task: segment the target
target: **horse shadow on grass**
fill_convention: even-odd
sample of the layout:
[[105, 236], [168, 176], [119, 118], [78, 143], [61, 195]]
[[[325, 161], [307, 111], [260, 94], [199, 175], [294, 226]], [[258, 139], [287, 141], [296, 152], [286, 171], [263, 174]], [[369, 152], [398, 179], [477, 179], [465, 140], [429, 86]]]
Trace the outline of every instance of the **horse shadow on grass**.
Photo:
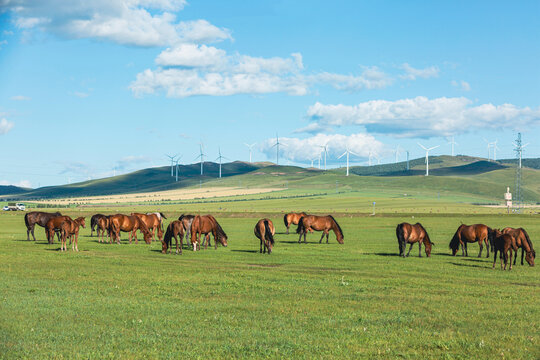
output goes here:
[[252, 253], [256, 253], [260, 252], [256, 250], [252, 250], [238, 249], [234, 249], [230, 251], [235, 252]]
[[452, 262], [451, 264], [456, 266], [465, 267], [471, 267], [476, 268], [487, 269], [489, 268], [484, 265], [484, 266], [469, 264], [458, 263]]
[[397, 257], [401, 256], [397, 253], [377, 252], [379, 253], [368, 253], [365, 255], [374, 255], [378, 256], [393, 257]]

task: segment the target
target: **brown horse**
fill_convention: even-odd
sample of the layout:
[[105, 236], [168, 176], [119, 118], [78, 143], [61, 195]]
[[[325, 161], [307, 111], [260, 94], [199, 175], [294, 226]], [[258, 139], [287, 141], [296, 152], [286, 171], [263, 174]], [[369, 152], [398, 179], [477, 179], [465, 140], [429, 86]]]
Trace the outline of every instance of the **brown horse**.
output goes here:
[[[495, 228], [493, 241], [494, 249], [494, 255], [493, 268], [495, 268], [497, 253], [499, 251], [501, 252], [500, 256], [501, 260], [501, 269], [506, 270], [506, 267], [509, 259], [509, 270], [513, 269], [512, 268], [512, 252], [514, 251], [517, 257], [517, 250], [518, 248], [514, 238], [508, 233], [504, 234], [499, 230]], [[504, 269], [502, 263], [504, 258]], [[511, 254], [508, 256], [508, 252]]]
[[72, 251], [78, 251], [78, 241], [79, 229], [82, 225], [84, 229], [85, 221], [83, 217], [80, 217], [74, 220], [67, 219], [61, 223], [60, 227], [61, 239], [61, 251], [67, 250], [67, 246], [66, 242], [68, 237], [70, 238], [70, 242], [72, 245]]
[[177, 219], [183, 223], [185, 236], [186, 242], [187, 244], [187, 241], [190, 237], [191, 223], [192, 225], [193, 220], [195, 217], [195, 215], [187, 215], [183, 214]]
[[136, 231], [139, 230], [143, 233], [144, 239], [147, 244], [151, 244], [152, 236], [145, 224], [137, 215], [129, 216], [121, 214], [110, 215], [109, 226], [111, 233], [111, 238], [115, 240], [119, 245], [120, 241], [120, 232], [129, 232], [129, 243], [131, 244], [133, 237], [137, 244], [138, 242], [136, 235]]
[[[109, 230], [110, 226], [109, 225], [110, 221], [109, 220], [109, 216], [103, 216], [99, 218], [98, 217], [96, 226], [97, 230], [97, 235], [100, 243], [101, 242], [105, 242], [103, 237], [106, 231], [110, 240], [111, 235]], [[100, 236], [101, 233], [101, 238]]]
[[146, 214], [138, 213], [131, 213], [132, 217], [134, 215], [139, 217], [145, 224], [151, 233], [152, 235], [152, 241], [154, 241], [154, 237], [157, 229], [158, 240], [162, 241], [163, 236], [162, 223], [159, 216], [155, 213]]
[[487, 257], [489, 257], [489, 250], [493, 240], [494, 232], [491, 228], [483, 224], [466, 225], [462, 224], [458, 228], [449, 245], [449, 247], [452, 251], [452, 255], [455, 256], [461, 244], [462, 256], [468, 256], [467, 247], [467, 243], [471, 243], [478, 242], [480, 250], [478, 256], [479, 258], [481, 255], [484, 243], [485, 243], [487, 251]]
[[[93, 237], [93, 233], [95, 229], [98, 224], [98, 219], [107, 216], [103, 214], [96, 214], [91, 217], [91, 223], [90, 221], [91, 228], [91, 232], [90, 236]], [[99, 229], [98, 231], [98, 238], [99, 236]]]
[[291, 224], [298, 225], [299, 220], [303, 217], [307, 216], [308, 215], [304, 212], [296, 213], [292, 212], [284, 215], [284, 223], [286, 227], [286, 234], [289, 234], [289, 228]]
[[[534, 266], [535, 252], [533, 245], [531, 241], [527, 232], [522, 228], [515, 228], [507, 227], [502, 230], [502, 233], [512, 236], [518, 248], [522, 248], [521, 265], [525, 264], [523, 263], [524, 256], [524, 252], [526, 252], [525, 259], [530, 266]], [[514, 265], [516, 265], [517, 253], [514, 259]]]
[[343, 231], [332, 215], [322, 216], [308, 215], [301, 218], [298, 223], [297, 234], [300, 234], [298, 242], [301, 242], [302, 234], [304, 237], [304, 243], [306, 243], [306, 235], [308, 231], [313, 232], [313, 230], [318, 231], [324, 231], [319, 242], [320, 244], [326, 234], [326, 243], [328, 243], [329, 235], [329, 231], [333, 230], [336, 236], [336, 240], [341, 244], [345, 243], [343, 240], [344, 238]]
[[54, 235], [56, 234], [58, 238], [58, 241], [61, 241], [60, 236], [61, 236], [60, 231], [60, 227], [62, 223], [63, 222], [67, 220], [67, 219], [72, 220], [71, 217], [67, 216], [56, 216], [51, 218], [50, 218], [45, 225], [45, 233], [49, 244], [52, 244], [54, 241]]
[[193, 220], [191, 227], [191, 243], [193, 246], [193, 250], [196, 251], [198, 243], [200, 246], [200, 238], [201, 234], [204, 234], [206, 239], [205, 246], [206, 250], [210, 240], [210, 232], [214, 236], [215, 249], [217, 249], [218, 240], [225, 248], [228, 245], [227, 240], [227, 236], [220, 225], [212, 215], [208, 215], [202, 216], [197, 215]]
[[46, 224], [51, 218], [58, 216], [62, 216], [60, 212], [51, 213], [35, 211], [33, 212], [26, 213], [24, 218], [27, 229], [27, 240], [30, 241], [29, 234], [31, 233], [35, 242], [36, 240], [34, 233], [34, 229], [36, 224], [44, 228]]
[[[176, 254], [182, 254], [183, 241], [184, 233], [184, 226], [181, 220], [174, 220], [169, 224], [165, 233], [164, 239], [162, 241], [162, 254], [166, 254], [168, 249], [169, 253], [172, 246], [172, 238], [174, 237], [176, 244]], [[178, 243], [178, 235], [180, 238], [180, 249]]]
[[[396, 235], [398, 240], [400, 256], [404, 257], [409, 255], [414, 243], [418, 243], [419, 247], [419, 257], [422, 257], [421, 252], [421, 244], [424, 244], [426, 256], [430, 257], [431, 252], [433, 244], [430, 239], [428, 234], [424, 227], [419, 223], [413, 225], [408, 223], [399, 223], [396, 228]], [[406, 256], [405, 254], [406, 246], [408, 242], [410, 244], [409, 249]]]
[[266, 253], [267, 248], [269, 255], [272, 251], [274, 243], [275, 228], [271, 220], [266, 218], [259, 220], [255, 226], [254, 231], [255, 236], [260, 240], [260, 253]]

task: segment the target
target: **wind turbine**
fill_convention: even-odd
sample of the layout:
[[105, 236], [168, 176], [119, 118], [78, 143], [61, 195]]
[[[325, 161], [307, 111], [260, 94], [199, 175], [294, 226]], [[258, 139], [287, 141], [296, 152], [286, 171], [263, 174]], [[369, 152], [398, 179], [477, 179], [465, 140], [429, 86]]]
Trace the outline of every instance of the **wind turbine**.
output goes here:
[[454, 137], [453, 135], [451, 141], [448, 142], [448, 144], [451, 144], [451, 155], [452, 157], [455, 156], [454, 153], [454, 146], [459, 144], [454, 141]]
[[250, 144], [245, 143], [243, 144], [249, 148], [249, 162], [252, 163], [252, 148], [255, 144], [256, 143]]
[[493, 160], [496, 161], [497, 157], [496, 158], [496, 153], [497, 149], [501, 150], [497, 147], [497, 144], [498, 140], [495, 141], [491, 143], [491, 144], [493, 148]]
[[176, 161], [176, 183], [178, 180], [178, 165], [180, 158], [181, 160], [182, 155], [180, 155]]
[[175, 176], [174, 175], [173, 171], [174, 163], [174, 159], [180, 154], [173, 155], [175, 156], [171, 156], [167, 154], [165, 156], [169, 158], [171, 161], [171, 177]]
[[489, 162], [491, 159], [491, 151], [492, 143], [490, 143], [487, 139], [483, 138], [484, 141], [486, 142], [488, 151], [488, 158], [487, 158]]
[[416, 143], [426, 151], [426, 155], [425, 159], [426, 163], [426, 172], [425, 176], [429, 176], [429, 151], [430, 151], [434, 149], [439, 147], [439, 145], [429, 148], [424, 147], [424, 146], [419, 143]]
[[324, 170], [327, 170], [326, 160], [327, 156], [328, 144], [327, 142], [326, 144], [322, 146], [318, 146], [323, 149], [324, 155]]
[[371, 151], [370, 150], [368, 157], [368, 163], [370, 167], [372, 164], [372, 158], [376, 157], [374, 153]]
[[285, 146], [287, 146], [283, 143], [281, 143], [280, 144], [278, 135], [276, 132], [276, 143], [271, 147], [276, 147], [276, 165], [279, 165], [279, 147], [280, 145]]
[[394, 151], [395, 157], [395, 163], [399, 162], [398, 161], [398, 159], [400, 152], [400, 146], [398, 145]]
[[318, 156], [318, 169], [321, 169], [321, 164], [322, 152], [320, 152]]
[[219, 147], [218, 149], [219, 154], [218, 158], [215, 159], [219, 161], [219, 178], [221, 178], [222, 172], [222, 159], [228, 159], [220, 154], [222, 153], [221, 152]]
[[203, 175], [203, 170], [204, 156], [206, 156], [203, 151], [203, 145], [204, 144], [200, 143], [200, 155], [195, 158], [195, 160], [199, 159], [200, 157], [201, 169], [201, 175]]
[[346, 165], [346, 176], [349, 176], [349, 155], [351, 154], [359, 156], [357, 154], [349, 150], [349, 148], [346, 148], [346, 151], [340, 156], [337, 158], [339, 159], [345, 155], [347, 155], [346, 160], [347, 160]]

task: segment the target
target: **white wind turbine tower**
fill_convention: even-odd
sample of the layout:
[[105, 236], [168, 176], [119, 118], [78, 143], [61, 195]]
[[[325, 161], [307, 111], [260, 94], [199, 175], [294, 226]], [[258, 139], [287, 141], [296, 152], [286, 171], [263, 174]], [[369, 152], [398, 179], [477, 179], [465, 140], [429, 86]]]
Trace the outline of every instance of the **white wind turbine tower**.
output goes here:
[[203, 151], [203, 145], [204, 144], [200, 143], [200, 155], [195, 158], [195, 160], [199, 159], [200, 157], [201, 167], [201, 175], [203, 175], [203, 170], [204, 156], [206, 156]]
[[434, 149], [439, 147], [439, 145], [429, 148], [424, 147], [424, 146], [419, 143], [417, 143], [419, 146], [423, 148], [426, 152], [425, 163], [426, 161], [426, 172], [425, 176], [429, 176], [429, 151], [433, 150]]
[[276, 132], [276, 142], [273, 146], [272, 144], [272, 148], [275, 147], [276, 147], [276, 165], [279, 165], [279, 145], [286, 146], [284, 143], [280, 143], [279, 140], [278, 134]]
[[455, 156], [454, 153], [454, 146], [459, 144], [455, 142], [454, 137], [455, 136], [452, 136], [451, 141], [448, 142], [448, 144], [451, 144], [451, 155], [452, 157]]
[[398, 145], [394, 151], [393, 151], [395, 155], [395, 163], [399, 162], [398, 161], [399, 155], [401, 153], [400, 150], [400, 146]]
[[255, 144], [256, 146], [256, 143], [250, 144], [244, 143], [245, 146], [249, 148], [249, 162], [252, 163], [252, 149]]
[[491, 151], [492, 143], [491, 143], [486, 139], [484, 138], [482, 139], [486, 142], [488, 151], [488, 156], [487, 158], [489, 162], [491, 159]]
[[499, 149], [500, 150], [497, 145], [498, 139], [497, 140], [491, 143], [491, 145], [493, 149], [493, 160], [495, 161], [497, 160], [496, 153], [497, 149]]
[[221, 155], [221, 152], [219, 147], [218, 149], [219, 154], [218, 158], [215, 159], [219, 161], [219, 178], [223, 177], [222, 176], [222, 159], [229, 159]]
[[368, 157], [368, 163], [370, 167], [372, 164], [372, 159], [376, 157], [374, 153], [371, 151], [370, 150]]
[[322, 152], [320, 152], [318, 156], [318, 169], [321, 169], [321, 162], [322, 156]]
[[327, 163], [326, 161], [327, 157], [328, 143], [324, 144], [326, 145], [320, 146], [319, 147], [323, 149], [324, 155], [324, 170], [327, 170]]
[[171, 161], [171, 177], [175, 176], [174, 175], [173, 171], [174, 165], [174, 159], [180, 154], [173, 155], [175, 156], [171, 156], [167, 154], [165, 156], [169, 158]]
[[179, 166], [178, 166], [180, 158], [181, 160], [182, 155], [181, 155], [177, 158], [176, 163], [176, 183], [178, 180], [178, 170]]
[[339, 159], [345, 155], [347, 155], [346, 158], [346, 176], [349, 176], [349, 155], [352, 154], [357, 156], [359, 155], [349, 150], [349, 148], [347, 147], [345, 152], [340, 156], [337, 158]]

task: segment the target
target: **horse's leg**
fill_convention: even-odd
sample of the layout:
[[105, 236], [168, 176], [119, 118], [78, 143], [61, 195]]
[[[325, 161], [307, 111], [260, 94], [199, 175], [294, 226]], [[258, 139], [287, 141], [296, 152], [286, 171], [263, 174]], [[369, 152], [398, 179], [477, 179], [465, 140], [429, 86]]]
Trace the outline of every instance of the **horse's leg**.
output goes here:
[[496, 260], [497, 253], [497, 249], [495, 247], [494, 252], [494, 256], [492, 269], [494, 269], [495, 268]]
[[329, 241], [329, 231], [326, 231], [326, 242], [328, 245]]
[[301, 231], [299, 238], [298, 243], [301, 243], [302, 233]]
[[409, 249], [406, 256], [408, 257], [410, 253], [413, 246], [413, 243], [410, 243]]
[[307, 233], [307, 231], [305, 231], [304, 234], [304, 243], [307, 243], [306, 239]]
[[27, 241], [30, 241], [29, 235], [30, 233], [30, 227], [27, 227]]
[[291, 225], [287, 225], [286, 232], [286, 234], [289, 234], [289, 226]]
[[422, 242], [420, 241], [418, 241], [419, 249], [419, 257], [422, 257], [421, 252], [421, 246]]
[[464, 242], [465, 252], [465, 256], [468, 257], [468, 253], [467, 242]]
[[319, 243], [322, 243], [322, 241], [325, 235], [325, 234], [324, 230], [320, 239]]
[[[521, 255], [522, 253], [521, 260], [521, 265], [523, 265], [524, 255], [525, 250], [523, 246], [522, 248], [522, 250]], [[516, 257], [514, 258], [517, 258], [517, 253], [516, 251]], [[514, 261], [514, 266], [515, 264], [515, 259]]]
[[509, 270], [512, 270], [512, 261], [513, 251], [511, 247], [509, 250], [510, 254], [509, 263]]
[[31, 233], [33, 237], [34, 241], [36, 241], [35, 235], [34, 233], [35, 225], [36, 224], [32, 225], [31, 229]]
[[487, 236], [485, 239], [485, 243], [487, 254], [486, 258], [489, 258], [489, 254], [490, 248], [489, 239]]
[[479, 243], [479, 248], [480, 248], [479, 252], [478, 257], [481, 257], [481, 255], [483, 248], [483, 240], [480, 240]]

